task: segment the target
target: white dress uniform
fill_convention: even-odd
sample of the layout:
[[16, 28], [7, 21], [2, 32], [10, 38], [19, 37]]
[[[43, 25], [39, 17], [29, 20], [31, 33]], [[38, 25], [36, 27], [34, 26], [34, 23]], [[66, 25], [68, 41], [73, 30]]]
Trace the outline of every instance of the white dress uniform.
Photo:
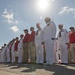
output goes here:
[[3, 58], [2, 56], [3, 56], [2, 50], [4, 49], [2, 47], [1, 52], [1, 63]]
[[8, 46], [7, 49], [6, 54], [7, 58], [7, 62], [10, 62], [10, 51]]
[[11, 62], [14, 63], [15, 61], [15, 55], [14, 48], [15, 42], [14, 42], [11, 48], [12, 60]]
[[54, 38], [55, 38], [56, 34], [56, 27], [54, 22], [53, 21], [48, 23], [47, 22], [47, 26], [45, 26], [44, 31], [44, 39], [45, 43], [46, 55], [46, 63], [49, 64], [53, 64], [54, 62], [54, 40], [51, 39]]
[[2, 56], [1, 54], [2, 63], [6, 62], [6, 48], [5, 46], [2, 50], [2, 54], [1, 52]]
[[23, 39], [24, 38], [20, 39], [20, 41], [18, 45], [18, 63], [21, 63], [22, 62], [23, 52]]
[[43, 38], [43, 30], [41, 28], [40, 31], [39, 29], [37, 33], [36, 31], [35, 39], [36, 51], [36, 63], [43, 63], [44, 61], [44, 52], [42, 42], [44, 41]]
[[67, 44], [65, 43], [69, 43], [69, 38], [68, 33], [66, 29], [62, 29], [61, 31], [61, 35], [60, 37], [58, 32], [58, 38], [59, 46], [61, 53], [61, 59], [62, 63], [68, 63], [68, 51]]
[[0, 51], [0, 63], [1, 61], [1, 49]]
[[61, 63], [61, 59], [60, 55], [61, 55], [59, 46], [59, 42], [56, 40], [55, 39], [54, 46], [54, 51], [55, 59], [55, 63]]

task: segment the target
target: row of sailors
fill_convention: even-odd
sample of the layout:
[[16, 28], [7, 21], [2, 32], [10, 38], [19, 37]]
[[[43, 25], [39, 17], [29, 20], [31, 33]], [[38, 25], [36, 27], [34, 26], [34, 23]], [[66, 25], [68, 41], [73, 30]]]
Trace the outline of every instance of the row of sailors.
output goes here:
[[[46, 26], [45, 25], [44, 29], [42, 29], [40, 23], [38, 23], [36, 24], [37, 30], [38, 31], [34, 31], [34, 27], [32, 27], [30, 28], [31, 34], [28, 33], [28, 29], [26, 29], [24, 30], [25, 36], [22, 34], [20, 36], [20, 41], [18, 37], [15, 38], [17, 39], [14, 39], [8, 43], [7, 47], [5, 43], [4, 45], [0, 51], [0, 58], [1, 62], [10, 62], [15, 63], [13, 62], [20, 63], [36, 63], [34, 62], [39, 63], [44, 63], [44, 61], [48, 64], [59, 63], [59, 62], [61, 63], [68, 64], [68, 60], [69, 58], [69, 62], [75, 63], [75, 31], [74, 27], [70, 27], [71, 32], [70, 30], [69, 34], [66, 29], [63, 29], [63, 24], [58, 25], [59, 31], [57, 38], [55, 38], [56, 34], [56, 26], [54, 22], [52, 21], [50, 21], [52, 20], [48, 17], [45, 18]], [[69, 57], [68, 55], [69, 53]]]

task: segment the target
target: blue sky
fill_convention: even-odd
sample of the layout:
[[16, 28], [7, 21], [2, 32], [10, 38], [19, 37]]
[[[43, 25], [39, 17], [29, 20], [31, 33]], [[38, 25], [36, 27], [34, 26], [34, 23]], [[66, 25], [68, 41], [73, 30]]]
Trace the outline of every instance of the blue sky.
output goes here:
[[4, 43], [8, 43], [11, 40], [17, 36], [19, 36], [21, 33], [24, 34], [23, 31], [23, 29], [27, 29], [25, 28], [29, 29], [32, 25], [33, 26], [35, 27], [35, 31], [36, 29], [36, 23], [39, 22], [42, 24], [42, 29], [45, 25], [44, 18], [47, 16], [52, 18], [52, 19], [55, 23], [57, 27], [60, 23], [64, 24], [64, 29], [65, 27], [68, 31], [70, 26], [74, 26], [75, 28], [75, 0], [48, 0], [48, 7], [44, 9], [46, 10], [41, 10], [38, 5], [38, 1], [40, 0], [0, 0], [0, 45], [1, 47]]

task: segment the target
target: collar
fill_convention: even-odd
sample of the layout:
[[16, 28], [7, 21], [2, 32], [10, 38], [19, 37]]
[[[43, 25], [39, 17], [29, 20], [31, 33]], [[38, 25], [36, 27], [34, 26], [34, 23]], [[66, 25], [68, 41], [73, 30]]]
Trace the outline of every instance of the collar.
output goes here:
[[59, 31], [63, 32], [65, 30], [63, 29]]
[[43, 29], [41, 28], [39, 29], [37, 30], [40, 31]]
[[47, 25], [50, 25], [51, 22], [48, 22]]

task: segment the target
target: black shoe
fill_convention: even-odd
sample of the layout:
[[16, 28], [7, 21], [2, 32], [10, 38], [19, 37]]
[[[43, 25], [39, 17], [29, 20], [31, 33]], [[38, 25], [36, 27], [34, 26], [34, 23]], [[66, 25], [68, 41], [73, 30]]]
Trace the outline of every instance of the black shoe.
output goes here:
[[62, 63], [60, 64], [67, 65], [68, 65], [68, 63]]

